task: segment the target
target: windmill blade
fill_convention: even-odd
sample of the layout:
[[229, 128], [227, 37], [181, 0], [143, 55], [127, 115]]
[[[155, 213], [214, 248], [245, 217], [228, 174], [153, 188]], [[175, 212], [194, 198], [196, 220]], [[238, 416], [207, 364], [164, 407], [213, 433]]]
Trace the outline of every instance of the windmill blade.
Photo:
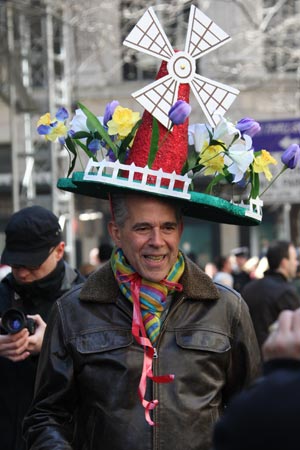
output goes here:
[[167, 75], [132, 94], [132, 95], [141, 105], [161, 123], [168, 129], [171, 125], [171, 121], [169, 120], [168, 113], [172, 105], [177, 101], [178, 91], [178, 83], [171, 75]]
[[207, 119], [212, 127], [215, 127], [219, 121], [219, 116], [223, 116], [236, 98], [239, 93], [238, 90], [229, 86], [209, 79], [196, 74], [194, 78], [190, 83], [191, 88]]
[[150, 7], [144, 14], [123, 42], [124, 45], [151, 55], [164, 60], [168, 61], [174, 52], [170, 43], [152, 7]]
[[188, 27], [185, 50], [187, 52], [196, 59], [221, 46], [231, 40], [230, 36], [203, 13], [192, 4], [190, 11]]

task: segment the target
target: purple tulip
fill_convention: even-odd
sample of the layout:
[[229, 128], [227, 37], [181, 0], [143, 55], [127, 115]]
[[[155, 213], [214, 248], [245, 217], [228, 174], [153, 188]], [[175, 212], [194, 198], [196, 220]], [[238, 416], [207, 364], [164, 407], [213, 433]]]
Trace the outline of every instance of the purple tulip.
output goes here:
[[251, 138], [258, 133], [261, 129], [260, 124], [253, 119], [251, 118], [246, 117], [238, 121], [236, 125], [236, 128], [243, 134], [249, 135]]
[[183, 124], [191, 112], [191, 106], [186, 102], [182, 100], [178, 100], [170, 109], [168, 114], [170, 121], [171, 119], [172, 124], [178, 125]]
[[300, 160], [300, 148], [298, 144], [291, 144], [282, 154], [281, 156], [281, 160], [284, 165], [291, 169], [294, 169], [297, 165]]
[[103, 121], [104, 126], [107, 126], [107, 122], [111, 120], [114, 112], [119, 103], [117, 100], [113, 100], [113, 101], [107, 104], [105, 109]]

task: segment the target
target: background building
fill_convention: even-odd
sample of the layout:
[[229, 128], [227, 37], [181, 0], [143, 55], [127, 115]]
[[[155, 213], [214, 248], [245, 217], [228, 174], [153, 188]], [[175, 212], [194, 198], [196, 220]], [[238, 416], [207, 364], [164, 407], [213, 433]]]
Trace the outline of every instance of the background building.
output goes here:
[[[107, 102], [117, 98], [122, 105], [137, 110], [141, 110], [130, 94], [146, 84], [155, 77], [160, 61], [122, 46], [122, 41], [148, 7], [153, 6], [173, 46], [182, 50], [184, 45], [190, 5], [194, 4], [210, 17], [232, 37], [232, 41], [199, 60], [198, 73], [238, 88], [241, 92], [226, 116], [234, 121], [249, 115], [264, 124], [258, 145], [262, 145], [270, 151], [277, 150], [277, 155], [292, 142], [300, 143], [300, 32], [299, 28], [300, 4], [299, 0], [205, 0], [195, 1], [173, 0], [166, 2], [156, 0], [150, 5], [148, 1], [88, 0], [84, 2], [76, 0], [0, 0], [0, 249], [3, 245], [3, 229], [12, 212], [26, 205], [39, 204], [50, 208], [59, 215], [64, 229], [69, 260], [77, 265], [87, 260], [89, 250], [98, 245], [99, 240], [106, 240], [107, 203], [98, 200], [81, 197], [59, 191], [56, 187], [57, 177], [66, 175], [68, 164], [68, 152], [55, 144], [48, 144], [36, 134], [36, 122], [40, 115], [48, 111], [54, 114], [59, 106], [64, 106], [73, 113], [79, 100], [97, 115], [102, 115]], [[187, 220], [182, 244], [186, 251], [196, 254], [201, 265], [217, 254], [227, 254], [232, 247], [248, 244], [252, 254], [258, 255], [264, 242], [277, 237], [292, 238], [296, 245], [300, 245], [300, 217], [299, 212], [300, 174], [297, 170], [282, 177], [268, 192], [264, 199], [265, 204], [263, 224], [259, 227], [247, 228]], [[205, 122], [202, 112], [191, 95], [193, 111], [189, 122]]]

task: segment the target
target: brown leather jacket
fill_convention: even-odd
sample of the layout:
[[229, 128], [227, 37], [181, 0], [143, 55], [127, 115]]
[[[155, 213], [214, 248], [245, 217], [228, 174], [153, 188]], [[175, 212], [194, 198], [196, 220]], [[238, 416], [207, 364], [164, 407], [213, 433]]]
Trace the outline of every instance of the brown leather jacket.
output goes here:
[[81, 290], [76, 288], [58, 301], [46, 331], [37, 378], [35, 401], [25, 421], [25, 432], [30, 450], [67, 450], [71, 449], [90, 450], [206, 450], [210, 448], [212, 426], [221, 413], [225, 404], [233, 394], [248, 384], [258, 373], [260, 365], [259, 351], [247, 306], [237, 293], [228, 288], [214, 285], [210, 278], [188, 259], [181, 281], [184, 287], [183, 292], [175, 295], [169, 312], [162, 326], [157, 348], [158, 357], [154, 361], [154, 374], [175, 374], [175, 380], [168, 384], [154, 384], [149, 386], [150, 398], [159, 399], [159, 404], [154, 411], [154, 419], [157, 425], [152, 427], [146, 422], [143, 409], [138, 398], [138, 388], [143, 362], [143, 349], [134, 339], [131, 333], [132, 317], [132, 305], [120, 293], [109, 264], [102, 267], [87, 280]]

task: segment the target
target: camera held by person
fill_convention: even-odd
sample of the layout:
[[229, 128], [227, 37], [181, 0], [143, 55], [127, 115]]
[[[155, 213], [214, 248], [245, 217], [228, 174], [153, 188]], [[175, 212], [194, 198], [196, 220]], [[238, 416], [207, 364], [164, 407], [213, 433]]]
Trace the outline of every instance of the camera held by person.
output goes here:
[[14, 308], [9, 308], [3, 313], [2, 318], [0, 330], [0, 334], [14, 334], [20, 332], [24, 328], [28, 329], [30, 335], [34, 334], [36, 326], [35, 322], [32, 318], [28, 318], [20, 309]]

